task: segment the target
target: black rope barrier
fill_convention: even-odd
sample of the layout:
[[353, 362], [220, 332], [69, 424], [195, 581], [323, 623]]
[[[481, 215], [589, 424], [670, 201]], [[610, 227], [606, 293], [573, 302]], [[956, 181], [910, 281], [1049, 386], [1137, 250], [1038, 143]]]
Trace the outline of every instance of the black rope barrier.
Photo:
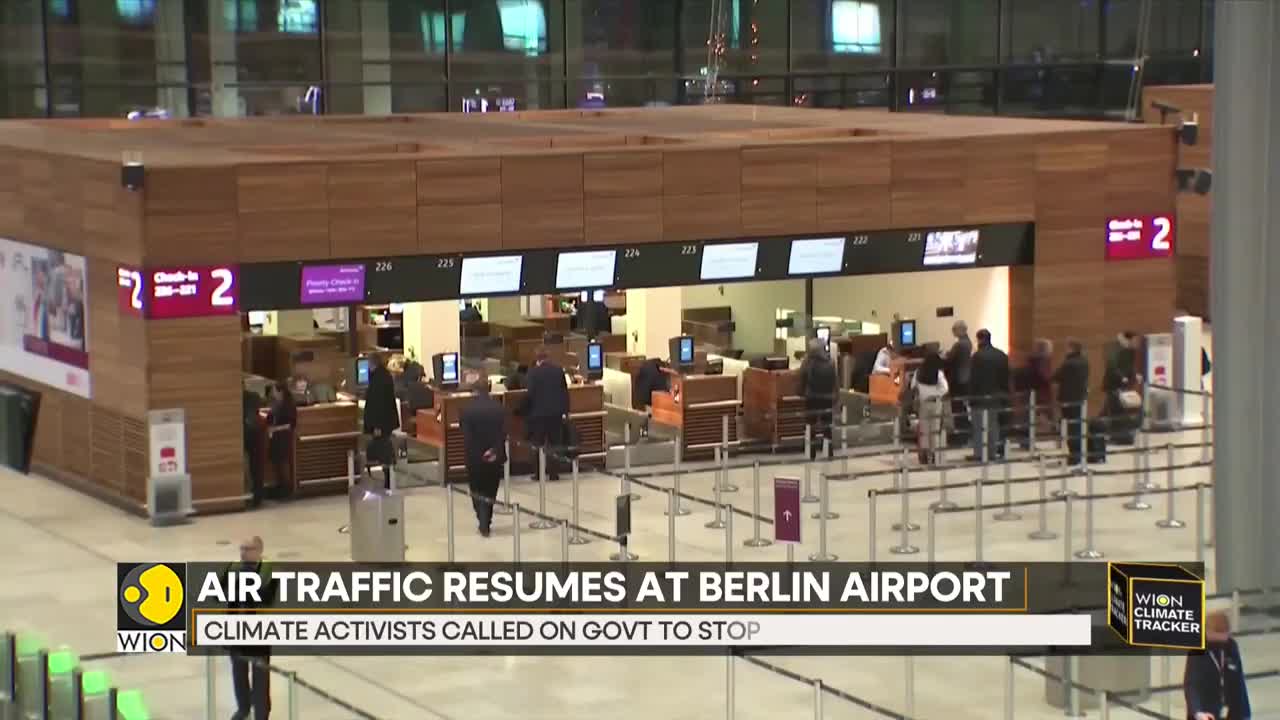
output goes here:
[[[892, 711], [884, 707], [823, 683], [821, 687], [823, 692], [877, 714], [881, 717], [888, 718], [892, 720], [912, 720], [904, 715]], [[761, 668], [792, 680], [812, 686], [815, 680], [788, 669], [768, 662], [758, 657], [746, 654], [734, 655]]]

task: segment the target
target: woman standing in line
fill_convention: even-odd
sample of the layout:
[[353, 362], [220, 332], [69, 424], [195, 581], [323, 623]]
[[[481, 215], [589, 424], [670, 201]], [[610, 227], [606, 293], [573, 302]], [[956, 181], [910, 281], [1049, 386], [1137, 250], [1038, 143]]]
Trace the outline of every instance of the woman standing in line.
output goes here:
[[949, 393], [949, 386], [944, 370], [944, 362], [938, 352], [930, 350], [924, 358], [921, 365], [915, 372], [911, 381], [917, 404], [919, 459], [922, 464], [934, 464], [936, 450], [941, 442], [942, 434], [942, 422], [944, 415], [943, 398]]

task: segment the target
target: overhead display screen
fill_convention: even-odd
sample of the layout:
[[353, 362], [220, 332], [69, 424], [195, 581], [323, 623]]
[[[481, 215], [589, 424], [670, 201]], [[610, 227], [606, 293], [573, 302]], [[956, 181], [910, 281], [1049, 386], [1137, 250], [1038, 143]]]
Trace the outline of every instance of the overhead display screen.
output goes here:
[[702, 245], [695, 243], [657, 243], [627, 247], [620, 250], [617, 263], [617, 287], [640, 288], [697, 284], [700, 280]]
[[705, 245], [702, 254], [700, 279], [705, 281], [749, 279], [755, 277], [757, 267], [756, 263], [759, 246], [758, 242]]
[[792, 276], [841, 273], [844, 268], [844, 251], [846, 238], [842, 237], [792, 240], [788, 265], [788, 274]]
[[924, 266], [959, 265], [973, 265], [978, 261], [980, 231], [974, 230], [957, 230], [931, 231], [926, 234], [923, 262]]
[[460, 255], [442, 256], [418, 256], [385, 258], [368, 262], [369, 274], [366, 296], [369, 303], [400, 303], [412, 301], [454, 299], [460, 296], [460, 277], [462, 260]]
[[523, 263], [523, 255], [506, 255], [502, 256], [471, 257], [462, 259], [460, 285], [460, 294], [465, 296], [518, 293], [521, 289], [521, 274]]
[[301, 274], [301, 289], [300, 300], [303, 305], [337, 305], [364, 302], [365, 298], [365, 274], [366, 266], [362, 263], [336, 265], [303, 266]]
[[556, 272], [556, 289], [561, 290], [568, 290], [584, 288], [600, 288], [613, 286], [614, 279], [617, 250], [597, 250], [593, 251], [570, 252], [559, 253]]
[[1108, 218], [1106, 226], [1106, 260], [1130, 260], [1169, 257], [1174, 253], [1174, 222], [1170, 216], [1122, 216]]

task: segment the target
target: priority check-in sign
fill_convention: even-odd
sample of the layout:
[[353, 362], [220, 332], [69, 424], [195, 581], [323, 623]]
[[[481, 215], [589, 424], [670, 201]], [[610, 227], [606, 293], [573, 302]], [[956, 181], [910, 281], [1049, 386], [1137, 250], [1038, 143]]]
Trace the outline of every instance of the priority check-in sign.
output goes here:
[[778, 476], [774, 478], [774, 526], [776, 542], [797, 544], [801, 543], [801, 484], [798, 478]]

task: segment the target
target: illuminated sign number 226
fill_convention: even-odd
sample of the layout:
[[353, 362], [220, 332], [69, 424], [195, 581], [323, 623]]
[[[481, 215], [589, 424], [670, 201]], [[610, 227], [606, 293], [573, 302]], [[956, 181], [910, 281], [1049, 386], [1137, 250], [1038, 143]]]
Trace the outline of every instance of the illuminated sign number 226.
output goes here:
[[1171, 248], [1169, 241], [1169, 236], [1172, 229], [1172, 223], [1169, 217], [1157, 216], [1151, 220], [1156, 229], [1156, 233], [1151, 240], [1151, 249], [1155, 251], [1169, 251]]
[[234, 282], [234, 276], [231, 270], [224, 268], [215, 268], [210, 273], [211, 277], [218, 282], [218, 286], [213, 290], [210, 300], [211, 305], [217, 307], [229, 307], [234, 305], [234, 298], [229, 294]]

